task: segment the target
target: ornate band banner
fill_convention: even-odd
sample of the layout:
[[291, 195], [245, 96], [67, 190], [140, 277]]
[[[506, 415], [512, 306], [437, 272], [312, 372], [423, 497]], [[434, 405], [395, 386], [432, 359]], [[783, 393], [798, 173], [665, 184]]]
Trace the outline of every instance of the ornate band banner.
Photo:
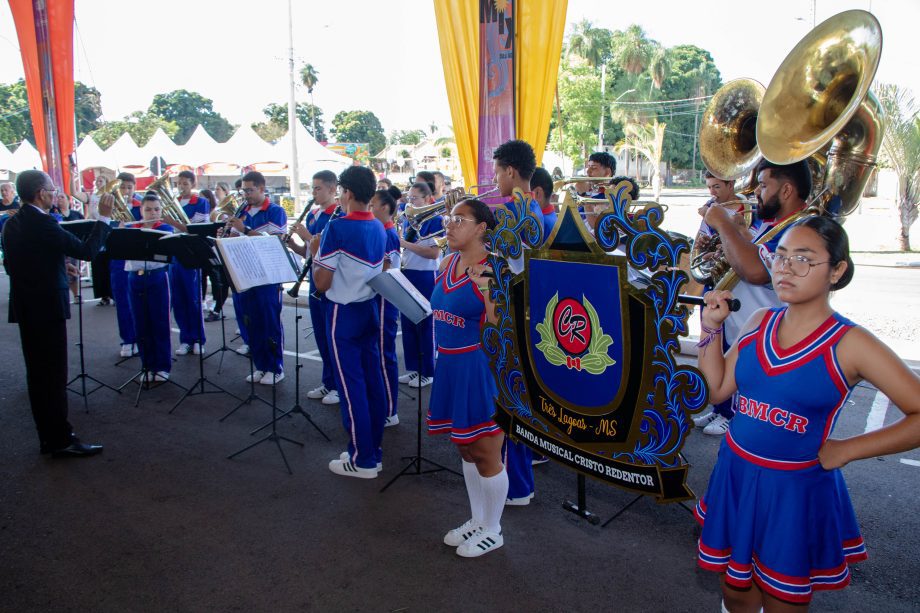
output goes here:
[[[606, 193], [611, 207], [598, 221], [596, 239], [589, 234], [573, 203], [566, 206], [544, 247], [524, 251], [523, 244], [534, 244], [529, 216], [521, 193], [496, 214], [498, 225], [492, 233], [492, 255], [488, 258], [496, 276], [490, 294], [494, 302], [498, 324], [483, 327], [483, 347], [490, 359], [499, 392], [496, 421], [510, 437], [575, 470], [630, 491], [654, 496], [660, 502], [671, 502], [694, 497], [685, 483], [689, 467], [679, 453], [692, 426], [690, 415], [706, 407], [708, 391], [701, 375], [694, 367], [677, 364], [678, 336], [687, 333], [688, 310], [677, 303], [678, 292], [689, 276], [676, 265], [688, 245], [660, 230], [661, 208], [656, 204], [630, 209], [629, 183], [624, 182]], [[513, 275], [508, 261], [523, 257], [523, 272]]]
[[480, 94], [479, 98], [478, 181], [480, 185], [491, 184], [494, 178], [492, 159], [493, 150], [504, 142], [515, 138], [515, 16], [514, 12], [516, 0], [479, 0], [480, 49], [479, 62]]

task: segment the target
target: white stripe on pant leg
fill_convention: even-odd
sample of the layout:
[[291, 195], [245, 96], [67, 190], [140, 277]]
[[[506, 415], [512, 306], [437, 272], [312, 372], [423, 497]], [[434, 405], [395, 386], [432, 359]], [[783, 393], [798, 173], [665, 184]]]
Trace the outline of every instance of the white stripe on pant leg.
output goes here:
[[384, 345], [384, 330], [385, 326], [384, 319], [385, 301], [381, 296], [380, 319], [380, 341], [379, 345], [380, 353], [380, 364], [388, 400], [387, 411], [387, 417], [391, 417], [394, 406], [386, 369]]
[[341, 381], [350, 419], [350, 433], [353, 446], [355, 450], [354, 455], [351, 461], [356, 464], [358, 449], [355, 430], [355, 423], [354, 416], [347, 387], [342, 369], [335, 339], [335, 333], [339, 304], [336, 302], [333, 311], [333, 320], [330, 333], [336, 365]]

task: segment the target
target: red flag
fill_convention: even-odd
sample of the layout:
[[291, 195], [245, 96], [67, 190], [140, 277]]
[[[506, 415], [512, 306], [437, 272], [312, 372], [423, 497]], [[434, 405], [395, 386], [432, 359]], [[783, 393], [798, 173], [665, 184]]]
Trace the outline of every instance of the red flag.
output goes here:
[[[45, 170], [69, 194], [71, 190], [70, 157], [75, 149], [73, 45], [74, 0], [9, 0], [17, 31], [22, 56], [32, 124], [38, 150]], [[52, 117], [55, 125], [49, 125]]]

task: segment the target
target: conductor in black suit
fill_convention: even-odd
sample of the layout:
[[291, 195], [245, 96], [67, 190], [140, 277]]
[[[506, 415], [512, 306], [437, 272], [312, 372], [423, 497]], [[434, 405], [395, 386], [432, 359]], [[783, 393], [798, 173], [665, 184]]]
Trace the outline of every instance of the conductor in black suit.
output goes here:
[[[100, 251], [109, 232], [108, 226], [100, 220], [84, 241], [61, 228], [49, 213], [56, 191], [50, 177], [42, 171], [28, 170], [19, 174], [16, 185], [22, 202], [21, 211], [8, 221], [2, 230], [5, 253], [4, 266], [10, 278], [10, 299], [9, 322], [19, 324], [30, 402], [40, 441], [41, 453], [50, 453], [55, 457], [77, 457], [98, 454], [103, 446], [83, 443], [77, 439], [68, 420], [67, 381], [68, 355], [66, 321], [70, 316], [68, 283], [65, 256], [88, 261]], [[111, 203], [100, 204], [100, 215], [111, 216]]]

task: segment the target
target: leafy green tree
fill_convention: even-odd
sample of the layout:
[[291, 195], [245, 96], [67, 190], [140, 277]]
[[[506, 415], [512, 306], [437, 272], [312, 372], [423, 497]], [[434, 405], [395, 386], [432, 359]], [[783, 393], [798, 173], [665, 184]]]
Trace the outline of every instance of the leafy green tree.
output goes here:
[[[34, 144], [35, 140], [28, 103], [27, 93], [24, 80], [21, 79], [9, 85], [0, 85], [0, 141], [7, 144], [14, 144], [27, 139]], [[90, 132], [100, 127], [101, 99], [99, 91], [78, 81], [75, 84], [75, 104], [76, 128], [78, 141]]]
[[217, 142], [226, 142], [237, 128], [213, 109], [213, 101], [196, 92], [192, 92], [182, 89], [163, 94], [156, 94], [147, 112], [179, 126], [179, 131], [175, 139], [178, 145], [185, 144], [200, 123]]
[[898, 239], [900, 251], [910, 251], [910, 228], [918, 218], [920, 203], [920, 109], [910, 91], [893, 84], [880, 84], [877, 89], [877, 94], [886, 116], [884, 137], [882, 141], [882, 156], [884, 163], [892, 168], [898, 176], [898, 187], [896, 201], [899, 216], [900, 230]]
[[[267, 119], [265, 123], [252, 125], [254, 130], [267, 140], [276, 140], [288, 132], [288, 103], [272, 103], [263, 108], [263, 113]], [[297, 117], [301, 124], [319, 141], [327, 141], [326, 137], [322, 110], [308, 103], [297, 103]], [[315, 118], [318, 134], [314, 133], [313, 124]], [[265, 135], [273, 135], [271, 139]]]
[[648, 39], [643, 29], [638, 25], [632, 24], [624, 31], [616, 31], [613, 36], [613, 53], [616, 63], [627, 72], [634, 75], [644, 72], [651, 62], [657, 43]]
[[126, 132], [130, 134], [134, 141], [140, 146], [144, 146], [154, 134], [158, 128], [162, 128], [167, 135], [174, 138], [180, 128], [175, 122], [168, 121], [150, 113], [145, 113], [137, 111], [121, 120], [102, 123], [99, 128], [89, 134], [101, 148], [106, 149]]
[[388, 139], [388, 144], [417, 145], [428, 135], [423, 129], [416, 129], [414, 130], [398, 130], [391, 133]]
[[372, 156], [382, 150], [386, 145], [386, 137], [382, 126], [376, 115], [369, 111], [357, 110], [353, 111], [341, 111], [333, 118], [331, 132], [338, 142], [345, 142], [368, 143]]

